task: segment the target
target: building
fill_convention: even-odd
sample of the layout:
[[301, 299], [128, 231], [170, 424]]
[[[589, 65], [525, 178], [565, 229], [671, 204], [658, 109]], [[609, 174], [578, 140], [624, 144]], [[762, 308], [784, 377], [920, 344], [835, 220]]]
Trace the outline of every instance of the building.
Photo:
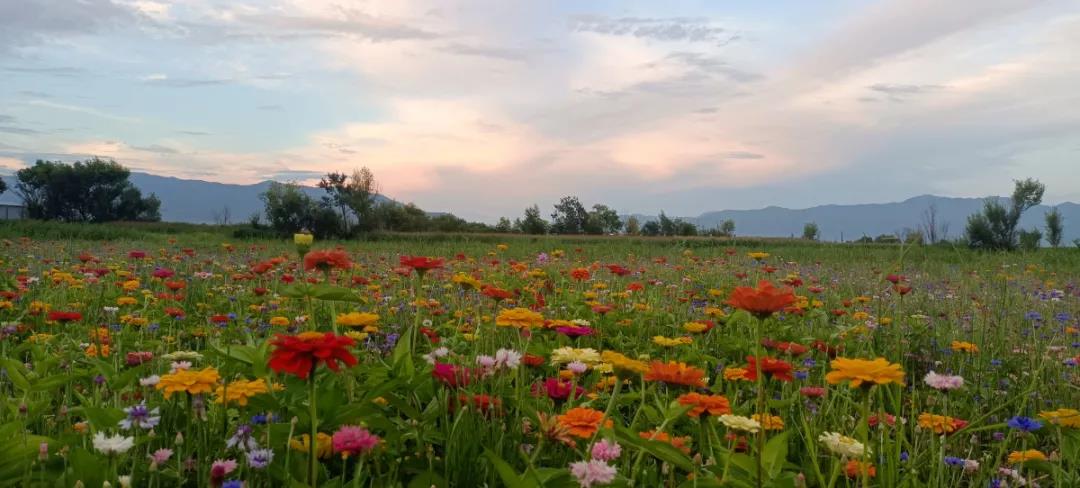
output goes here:
[[5, 203], [0, 203], [0, 220], [18, 220], [25, 219], [27, 216], [26, 208], [23, 204]]

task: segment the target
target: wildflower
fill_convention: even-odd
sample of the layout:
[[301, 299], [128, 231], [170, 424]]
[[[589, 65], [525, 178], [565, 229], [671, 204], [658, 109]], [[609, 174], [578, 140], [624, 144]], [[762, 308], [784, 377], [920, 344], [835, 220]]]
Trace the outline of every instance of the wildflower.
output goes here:
[[918, 426], [924, 429], [928, 429], [932, 431], [936, 434], [950, 434], [964, 427], [968, 424], [966, 421], [946, 416], [932, 414], [923, 412], [918, 418]]
[[127, 418], [121, 420], [119, 423], [120, 428], [124, 430], [132, 429], [132, 427], [146, 429], [152, 429], [160, 422], [159, 409], [155, 407], [151, 412], [144, 402], [133, 406], [124, 408], [123, 411], [127, 414]]
[[648, 431], [646, 432], [641, 432], [637, 435], [643, 439], [652, 440], [669, 444], [678, 449], [686, 454], [690, 454], [690, 449], [689, 444], [691, 440], [689, 436], [672, 436], [665, 432]]
[[689, 337], [670, 338], [663, 336], [655, 336], [651, 339], [653, 343], [664, 347], [672, 347], [692, 344], [693, 340]]
[[246, 456], [247, 462], [250, 467], [254, 469], [264, 469], [272, 462], [274, 455], [274, 450], [267, 448], [265, 449], [254, 449], [247, 451]]
[[[568, 429], [569, 434], [581, 438], [588, 438], [593, 436], [601, 426], [601, 423], [604, 419], [604, 413], [598, 410], [585, 407], [576, 407], [569, 410], [564, 414], [558, 416], [558, 423]], [[611, 419], [604, 422], [605, 427], [610, 427], [612, 423]]]
[[784, 422], [781, 417], [768, 414], [753, 414], [751, 418], [760, 423], [765, 430], [782, 430], [784, 427]]
[[378, 323], [380, 317], [378, 314], [362, 312], [349, 312], [351, 313], [339, 314], [336, 319], [336, 323], [341, 326], [350, 327], [364, 327], [373, 326]]
[[448, 387], [452, 388], [456, 388], [468, 385], [471, 381], [472, 376], [472, 372], [466, 368], [460, 367], [452, 364], [435, 362], [432, 372], [432, 376]]
[[234, 471], [237, 467], [237, 462], [232, 459], [225, 460], [219, 459], [213, 462], [210, 472], [210, 482], [212, 486], [220, 486], [224, 480], [225, 476]]
[[249, 451], [258, 448], [258, 444], [253, 435], [253, 428], [248, 424], [240, 424], [234, 433], [226, 442], [226, 447], [229, 448], [239, 447], [246, 451]]
[[574, 361], [580, 361], [584, 363], [592, 365], [601, 362], [600, 354], [594, 349], [590, 348], [580, 348], [562, 347], [552, 351], [550, 359], [553, 365], [557, 365]]
[[[556, 378], [547, 378], [543, 384], [543, 388], [549, 398], [556, 400], [565, 400], [573, 393], [575, 398], [583, 395], [585, 390], [580, 387], [574, 387], [573, 383], [566, 381], [562, 381]], [[538, 388], [534, 384], [533, 389], [534, 394], [537, 394]]]
[[1039, 461], [1043, 461], [1047, 460], [1047, 456], [1039, 450], [1034, 449], [1030, 449], [1025, 451], [1014, 451], [1009, 454], [1007, 459], [1010, 464], [1018, 464], [1034, 460]]
[[422, 278], [428, 271], [442, 268], [444, 264], [444, 260], [440, 258], [432, 258], [421, 256], [403, 256], [405, 255], [399, 257], [399, 264], [402, 266], [416, 271], [418, 275]]
[[150, 460], [152, 470], [161, 465], [165, 463], [170, 459], [173, 454], [173, 450], [166, 448], [159, 448], [151, 454], [146, 455]]
[[[316, 451], [317, 457], [322, 459], [329, 458], [332, 454], [332, 437], [328, 434], [319, 432], [316, 437]], [[295, 437], [289, 440], [289, 444], [290, 448], [301, 453], [309, 453], [311, 448], [310, 434], [302, 434], [299, 438]]]
[[903, 384], [904, 373], [900, 365], [891, 363], [880, 357], [874, 360], [856, 359], [838, 357], [829, 363], [833, 370], [826, 374], [826, 381], [831, 384], [837, 384], [848, 380], [851, 387], [858, 387], [866, 383], [869, 387], [873, 384], [887, 384], [892, 383]]
[[104, 432], [98, 431], [95, 435], [92, 441], [93, 447], [104, 454], [111, 456], [123, 454], [134, 446], [134, 437], [125, 437], [120, 435], [112, 436], [106, 436]]
[[1042, 423], [1029, 417], [1021, 416], [1014, 416], [1007, 421], [1007, 425], [1012, 428], [1025, 432], [1031, 432], [1039, 429], [1042, 427]]
[[1053, 424], [1070, 428], [1080, 428], [1080, 411], [1073, 409], [1061, 408], [1056, 410], [1040, 412], [1038, 416]]
[[861, 458], [870, 451], [860, 442], [850, 437], [834, 432], [828, 432], [819, 436], [818, 440], [828, 448], [833, 453], [846, 458]]
[[318, 269], [320, 271], [327, 272], [331, 269], [351, 269], [352, 263], [347, 253], [335, 250], [330, 251], [324, 250], [319, 251], [312, 251], [305, 254], [303, 261], [305, 270], [309, 271]]
[[521, 329], [523, 328], [538, 327], [542, 326], [544, 322], [543, 316], [541, 314], [528, 309], [519, 307], [519, 308], [504, 309], [499, 312], [496, 318], [496, 325], [502, 327], [513, 327]]
[[728, 367], [723, 370], [723, 376], [725, 380], [730, 381], [750, 381], [748, 377], [748, 371], [746, 368], [732, 367]]
[[761, 280], [756, 288], [746, 287], [737, 287], [732, 293], [727, 302], [728, 304], [751, 313], [761, 318], [767, 317], [795, 303], [795, 297], [790, 289], [781, 290], [776, 288], [769, 282], [765, 280]]
[[250, 398], [260, 394], [267, 393], [269, 390], [265, 379], [250, 380], [252, 381], [240, 380], [231, 382], [226, 385], [219, 385], [215, 391], [215, 403], [221, 403], [225, 402], [238, 404], [240, 406], [246, 406]]
[[169, 374], [161, 376], [158, 382], [154, 385], [156, 389], [163, 390], [163, 395], [167, 399], [174, 393], [186, 392], [191, 395], [195, 395], [212, 392], [213, 387], [220, 381], [220, 376], [215, 368], [208, 367], [198, 371], [186, 369], [181, 369]]
[[582, 268], [574, 268], [570, 273], [571, 278], [577, 281], [583, 281], [588, 280], [591, 276], [591, 274], [587, 268]]
[[602, 439], [592, 445], [591, 452], [591, 458], [595, 460], [606, 461], [611, 461], [617, 459], [621, 454], [621, 446], [616, 442], [605, 439]]
[[336, 372], [340, 370], [339, 361], [350, 367], [357, 364], [357, 359], [349, 352], [348, 347], [356, 344], [353, 339], [331, 333], [305, 332], [294, 336], [279, 334], [271, 343], [274, 347], [269, 363], [269, 367], [277, 372], [293, 374], [301, 379], [306, 379], [320, 363], [325, 363], [330, 370]]
[[681, 362], [670, 361], [666, 364], [659, 361], [652, 361], [649, 365], [649, 370], [644, 377], [644, 381], [658, 381], [663, 382], [669, 385], [680, 385], [694, 387], [705, 387], [704, 371]]
[[635, 360], [615, 351], [605, 351], [601, 353], [601, 361], [611, 364], [616, 373], [635, 375], [647, 372], [649, 368], [647, 364], [641, 361]]
[[681, 395], [677, 400], [680, 405], [689, 406], [694, 407], [686, 413], [692, 417], [699, 417], [703, 414], [707, 413], [714, 416], [719, 415], [730, 414], [731, 410], [729, 401], [724, 395], [704, 395], [694, 392]]
[[[766, 374], [771, 377], [784, 382], [790, 382], [794, 379], [791, 374], [793, 368], [791, 364], [785, 361], [769, 357], [763, 357], [760, 366], [761, 372]], [[753, 356], [747, 356], [748, 365], [744, 374], [747, 380], [753, 381], [757, 381], [757, 368], [758, 370], [757, 359]]]
[[974, 353], [979, 352], [979, 347], [973, 343], [960, 341], [952, 341], [951, 346], [951, 350], [958, 352], [963, 352]]
[[517, 369], [520, 364], [522, 357], [521, 353], [513, 350], [505, 349], [499, 349], [495, 355], [495, 367], [498, 368], [511, 369], [509, 370]]
[[849, 460], [845, 465], [844, 471], [846, 476], [849, 478], [856, 478], [861, 477], [864, 473], [867, 477], [872, 478], [876, 476], [876, 469], [872, 463], [868, 462], [853, 460]]
[[352, 456], [361, 455], [372, 450], [380, 441], [379, 437], [371, 434], [367, 429], [357, 426], [342, 426], [332, 437], [332, 445], [334, 452], [341, 454], [343, 459]]
[[924, 378], [924, 382], [931, 387], [942, 391], [946, 391], [963, 387], [964, 379], [960, 376], [944, 375], [940, 375], [931, 370]]
[[753, 419], [742, 416], [728, 414], [718, 416], [718, 420], [730, 429], [738, 430], [756, 434], [761, 428], [761, 426], [759, 422]]
[[609, 465], [605, 462], [600, 460], [574, 462], [570, 466], [570, 471], [582, 488], [589, 488], [595, 485], [606, 485], [613, 481], [617, 472], [616, 468]]

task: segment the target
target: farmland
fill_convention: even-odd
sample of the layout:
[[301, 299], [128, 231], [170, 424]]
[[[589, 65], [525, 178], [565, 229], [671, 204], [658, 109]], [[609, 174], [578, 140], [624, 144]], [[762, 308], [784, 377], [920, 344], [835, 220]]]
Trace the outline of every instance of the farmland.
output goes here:
[[410, 486], [966, 486], [1080, 486], [1080, 285], [1080, 256], [1074, 248], [998, 254], [935, 246], [817, 244], [787, 241], [419, 235], [354, 241], [239, 239], [214, 230], [181, 229], [171, 234], [124, 229], [86, 240], [39, 230], [33, 237], [8, 236], [0, 245], [0, 322], [0, 486]]

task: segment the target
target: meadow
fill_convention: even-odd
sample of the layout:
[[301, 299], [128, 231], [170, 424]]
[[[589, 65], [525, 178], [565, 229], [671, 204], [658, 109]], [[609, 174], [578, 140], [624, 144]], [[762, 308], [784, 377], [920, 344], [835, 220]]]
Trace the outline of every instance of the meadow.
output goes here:
[[394, 487], [759, 486], [796, 487], [1080, 486], [1080, 253], [1073, 248], [998, 255], [945, 246], [845, 245], [778, 240], [671, 239], [421, 235], [345, 242], [237, 238], [213, 229], [57, 227], [8, 227], [0, 254], [0, 486]]

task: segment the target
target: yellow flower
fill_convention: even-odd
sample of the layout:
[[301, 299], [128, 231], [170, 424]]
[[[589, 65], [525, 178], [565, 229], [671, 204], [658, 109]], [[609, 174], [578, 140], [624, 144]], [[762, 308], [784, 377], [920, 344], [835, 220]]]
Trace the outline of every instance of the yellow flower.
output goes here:
[[526, 308], [521, 307], [501, 310], [496, 318], [496, 325], [502, 327], [511, 327], [522, 328], [539, 327], [543, 325], [544, 321], [543, 317], [540, 313], [534, 312]]
[[[316, 450], [318, 458], [330, 458], [332, 454], [332, 438], [329, 434], [318, 432], [316, 439]], [[299, 438], [293, 437], [289, 442], [290, 448], [301, 453], [308, 453], [311, 445], [309, 434], [302, 434]]]
[[210, 393], [220, 380], [220, 376], [217, 370], [211, 367], [206, 368], [198, 371], [192, 370], [180, 370], [174, 373], [162, 375], [159, 381], [155, 386], [156, 389], [163, 390], [163, 395], [167, 399], [174, 393], [184, 392], [192, 394]]
[[708, 328], [707, 324], [699, 322], [688, 322], [683, 324], [683, 329], [688, 332], [693, 333], [699, 333], [704, 331]]
[[754, 414], [750, 417], [759, 423], [766, 430], [782, 430], [785, 425], [783, 420], [781, 417], [768, 414]]
[[713, 307], [706, 307], [704, 310], [704, 315], [715, 318], [721, 318], [727, 315], [725, 313], [721, 308]]
[[610, 364], [615, 371], [622, 373], [642, 374], [648, 371], [649, 367], [645, 362], [633, 359], [614, 351], [603, 351], [601, 354], [601, 360], [606, 363]]
[[832, 370], [826, 376], [826, 381], [831, 384], [836, 384], [849, 380], [851, 388], [858, 387], [866, 383], [870, 386], [874, 384], [887, 384], [892, 383], [903, 384], [904, 372], [899, 364], [890, 363], [885, 359], [881, 357], [871, 360], [838, 357], [830, 363]]
[[552, 364], [557, 365], [564, 363], [569, 363], [575, 361], [579, 361], [588, 365], [592, 365], [601, 362], [601, 356], [595, 349], [589, 348], [582, 348], [562, 347], [552, 351], [550, 356]]
[[309, 246], [313, 244], [314, 237], [310, 234], [304, 233], [296, 233], [293, 237], [295, 245], [302, 246]]
[[747, 256], [755, 260], [759, 261], [769, 257], [771, 255], [768, 253], [758, 251], [760, 252], [751, 252], [747, 254]]
[[127, 296], [122, 296], [117, 298], [116, 302], [117, 306], [121, 306], [134, 305], [138, 303], [138, 301], [135, 297]]
[[1044, 419], [1053, 424], [1059, 425], [1063, 427], [1076, 428], [1080, 428], [1080, 411], [1074, 409], [1061, 408], [1051, 411], [1046, 411], [1039, 413], [1039, 416]]
[[290, 321], [287, 317], [281, 316], [274, 316], [269, 320], [269, 324], [272, 326], [286, 327], [286, 326], [290, 325]]
[[1008, 456], [1008, 462], [1012, 464], [1016, 464], [1034, 460], [1043, 461], [1047, 460], [1047, 456], [1039, 450], [1034, 449], [1030, 449], [1025, 451], [1013, 451]]
[[452, 278], [452, 282], [457, 284], [464, 288], [479, 289], [481, 286], [481, 282], [477, 279], [468, 274], [461, 272], [457, 272]]
[[239, 380], [218, 386], [214, 393], [215, 397], [215, 403], [223, 403], [223, 401], [230, 403], [235, 403], [241, 406], [246, 406], [248, 403], [248, 399], [254, 396], [268, 392], [267, 382], [263, 379], [250, 380]]
[[688, 337], [670, 338], [662, 336], [655, 336], [651, 339], [653, 343], [664, 347], [672, 347], [684, 345], [692, 344], [693, 340]]
[[917, 421], [920, 428], [931, 430], [936, 434], [950, 434], [962, 427], [964, 423], [952, 417], [932, 414], [924, 412], [920, 414]]
[[380, 317], [378, 314], [363, 312], [351, 312], [349, 313], [337, 315], [336, 323], [341, 326], [352, 327], [365, 327], [374, 325], [379, 321]]
[[139, 280], [134, 279], [132, 280], [125, 281], [122, 285], [123, 290], [128, 291], [133, 291], [139, 289], [140, 285]]
[[100, 352], [96, 344], [92, 344], [85, 349], [85, 355], [88, 357], [96, 357], [100, 354], [101, 357], [109, 357], [110, 353], [110, 348], [108, 344], [101, 345]]
[[973, 353], [979, 352], [979, 347], [973, 343], [961, 341], [953, 341], [951, 344], [952, 351]]
[[54, 337], [53, 334], [43, 333], [39, 333], [31, 335], [26, 340], [31, 343], [37, 343], [46, 342], [50, 340]]

